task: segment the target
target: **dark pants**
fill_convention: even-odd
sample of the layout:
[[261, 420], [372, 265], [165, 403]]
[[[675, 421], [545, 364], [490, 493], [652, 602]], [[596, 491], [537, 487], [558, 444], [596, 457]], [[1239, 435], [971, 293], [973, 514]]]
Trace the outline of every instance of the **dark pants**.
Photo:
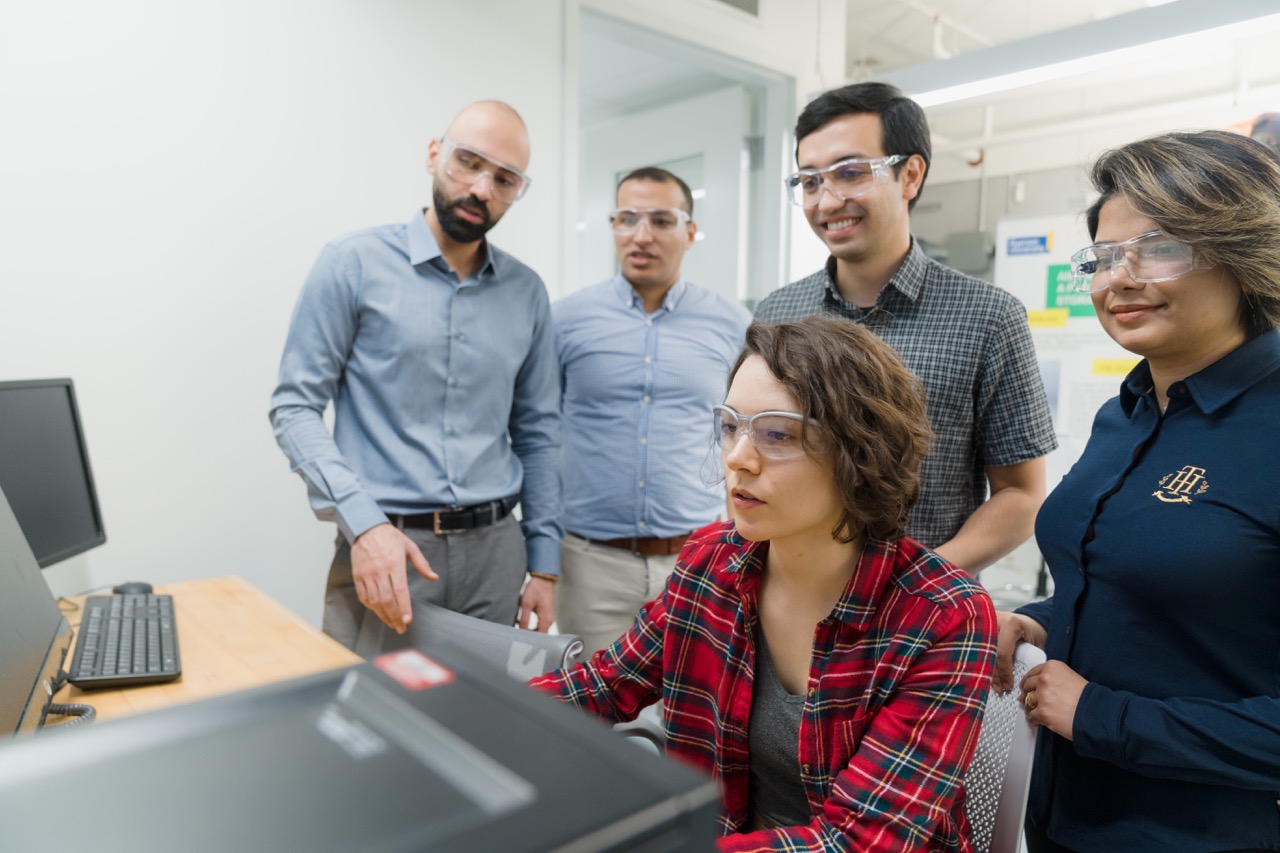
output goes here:
[[[433, 570], [440, 576], [438, 582], [427, 581], [406, 561], [406, 572], [410, 597], [415, 602], [426, 602], [479, 618], [512, 626], [518, 615], [520, 595], [527, 571], [527, 558], [523, 534], [515, 517], [510, 515], [491, 525], [441, 536], [424, 529], [404, 529], [405, 534], [417, 544]], [[340, 534], [327, 582], [322, 627], [325, 632], [354, 651], [363, 631], [392, 631], [359, 602], [353, 581], [350, 546]]]
[[1028, 817], [1024, 826], [1026, 841], [1026, 846], [1028, 853], [1076, 853], [1071, 849], [1058, 844], [1049, 839], [1045, 831], [1039, 827]]
[[[1034, 824], [1028, 815], [1024, 826], [1026, 841], [1026, 846], [1028, 853], [1077, 853], [1071, 849], [1056, 843], [1049, 839], [1044, 830]], [[1245, 850], [1227, 851], [1227, 853], [1267, 853], [1263, 850], [1252, 850]]]

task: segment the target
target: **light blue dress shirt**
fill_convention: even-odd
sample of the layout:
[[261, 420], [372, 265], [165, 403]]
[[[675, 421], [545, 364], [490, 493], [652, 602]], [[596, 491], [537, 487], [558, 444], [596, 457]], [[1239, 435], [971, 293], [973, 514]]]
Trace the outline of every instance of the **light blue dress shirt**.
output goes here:
[[646, 316], [642, 300], [624, 278], [619, 276], [568, 295], [551, 306], [563, 386], [565, 529], [592, 539], [676, 536], [705, 525], [725, 512], [719, 453], [712, 448], [712, 406], [724, 401], [728, 372], [741, 351], [751, 314], [743, 307], [681, 279], [670, 289], [660, 310]]
[[[394, 514], [420, 513], [519, 495], [530, 570], [558, 573], [561, 532], [559, 386], [547, 292], [536, 272], [486, 242], [487, 259], [477, 274], [460, 281], [446, 263], [420, 211], [405, 225], [386, 225], [343, 236], [326, 245], [307, 278], [294, 313], [271, 406], [271, 418], [278, 443], [305, 482], [317, 517], [335, 521], [349, 541]], [[335, 407], [332, 437], [321, 417], [331, 399]]]

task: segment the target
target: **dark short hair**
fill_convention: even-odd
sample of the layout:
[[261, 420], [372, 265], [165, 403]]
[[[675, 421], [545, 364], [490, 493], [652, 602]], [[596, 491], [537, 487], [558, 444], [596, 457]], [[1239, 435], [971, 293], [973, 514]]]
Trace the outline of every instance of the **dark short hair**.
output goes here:
[[800, 413], [821, 425], [803, 429], [802, 441], [813, 456], [830, 460], [843, 511], [831, 535], [840, 542], [852, 542], [863, 536], [892, 540], [902, 537], [909, 513], [921, 491], [921, 464], [932, 438], [926, 415], [924, 389], [890, 346], [858, 324], [834, 317], [816, 315], [797, 322], [776, 324], [753, 323], [746, 332], [746, 345], [730, 373], [730, 384], [747, 357], [759, 356], [796, 401]]
[[[909, 203], [909, 209], [913, 208], [923, 191], [931, 161], [931, 140], [927, 119], [922, 108], [893, 85], [879, 82], [870, 81], [852, 84], [822, 93], [805, 107], [797, 120], [795, 131], [797, 150], [801, 140], [843, 116], [854, 114], [877, 114], [881, 119], [882, 145], [885, 154], [920, 155], [925, 163], [925, 173], [921, 181], [920, 190]], [[896, 177], [903, 164], [899, 163], [893, 170]]]
[[1141, 214], [1152, 220], [1163, 233], [1196, 249], [1208, 261], [1225, 269], [1244, 289], [1241, 325], [1248, 337], [1280, 326], [1280, 154], [1264, 144], [1230, 131], [1170, 132], [1134, 142], [1104, 153], [1095, 163], [1089, 176], [1100, 197], [1085, 211], [1090, 238], [1095, 239], [1102, 207], [1113, 198], [1123, 197]]
[[686, 212], [692, 217], [694, 205], [692, 191], [685, 181], [670, 171], [660, 167], [650, 166], [634, 169], [619, 181], [616, 189], [619, 190], [627, 181], [642, 180], [660, 183], [676, 183], [680, 188], [684, 196]]

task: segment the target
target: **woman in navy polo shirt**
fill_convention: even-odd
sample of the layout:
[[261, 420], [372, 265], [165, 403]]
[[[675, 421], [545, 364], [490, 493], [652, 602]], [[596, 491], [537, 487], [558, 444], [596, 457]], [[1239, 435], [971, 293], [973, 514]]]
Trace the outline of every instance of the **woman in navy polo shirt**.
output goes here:
[[1055, 579], [1052, 598], [1001, 615], [997, 689], [1013, 687], [1009, 657], [1018, 639], [1044, 647], [1050, 661], [1027, 674], [1020, 687], [1030, 721], [1041, 726], [1026, 831], [1030, 851], [1205, 851], [1280, 850], [1280, 440], [1280, 157], [1266, 146], [1234, 133], [1168, 133], [1103, 154], [1090, 176], [1101, 196], [1086, 214], [1093, 244], [1071, 258], [1076, 288], [1090, 292], [1102, 326], [1120, 345], [1143, 358], [1097, 415], [1085, 453], [1044, 503], [1035, 535]]

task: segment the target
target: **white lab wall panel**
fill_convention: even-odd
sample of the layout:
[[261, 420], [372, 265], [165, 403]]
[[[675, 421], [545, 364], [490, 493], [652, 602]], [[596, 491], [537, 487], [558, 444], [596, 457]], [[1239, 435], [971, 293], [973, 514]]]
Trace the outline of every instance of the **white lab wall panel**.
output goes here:
[[605, 14], [700, 45], [795, 78], [799, 103], [803, 104], [812, 93], [844, 83], [844, 38], [846, 14], [844, 0], [759, 0], [759, 15], [753, 16], [716, 0], [568, 0], [571, 5]]
[[[653, 164], [675, 169], [694, 191], [706, 193], [693, 206], [701, 237], [683, 258], [682, 274], [691, 281], [735, 302], [740, 297], [740, 279], [746, 276], [739, 255], [744, 234], [738, 233], [741, 207], [742, 151], [746, 131], [746, 94], [740, 86], [729, 88], [614, 119], [583, 131], [584, 175], [580, 205], [579, 269], [582, 287], [612, 276], [617, 272], [616, 243], [607, 217], [616, 200], [616, 181], [632, 169]], [[697, 163], [696, 171], [681, 173], [677, 161]], [[680, 128], [679, 133], [659, 132], [663, 129]]]
[[[794, 80], [794, 112], [782, 119], [792, 128], [798, 110], [819, 92], [844, 84], [846, 11], [844, 0], [760, 0], [760, 14], [754, 17], [714, 0], [567, 0], [569, 7], [598, 12], [710, 48], [718, 52], [785, 75]], [[761, 271], [759, 285], [747, 295], [756, 302], [774, 288], [817, 270], [828, 256], [824, 246], [812, 232], [798, 207], [788, 207], [781, 215], [790, 219], [781, 227], [786, 236], [786, 256], [772, 269]], [[577, 240], [569, 236], [566, 254], [573, 254]], [[783, 171], [794, 167], [794, 156], [787, 156]]]
[[346, 230], [407, 218], [430, 197], [424, 166], [426, 144], [466, 102], [483, 96], [508, 100], [526, 116], [533, 139], [533, 189], [495, 230], [494, 239], [554, 282], [560, 275], [563, 168], [563, 3], [522, 1], [290, 0], [197, 3], [15, 0], [0, 6], [0, 380], [71, 375], [77, 385], [109, 537], [108, 544], [45, 571], [58, 594], [135, 578], [160, 582], [239, 573], [309, 620], [317, 621], [334, 528], [316, 521], [270, 432], [266, 412], [289, 316], [303, 277], [324, 241]]

